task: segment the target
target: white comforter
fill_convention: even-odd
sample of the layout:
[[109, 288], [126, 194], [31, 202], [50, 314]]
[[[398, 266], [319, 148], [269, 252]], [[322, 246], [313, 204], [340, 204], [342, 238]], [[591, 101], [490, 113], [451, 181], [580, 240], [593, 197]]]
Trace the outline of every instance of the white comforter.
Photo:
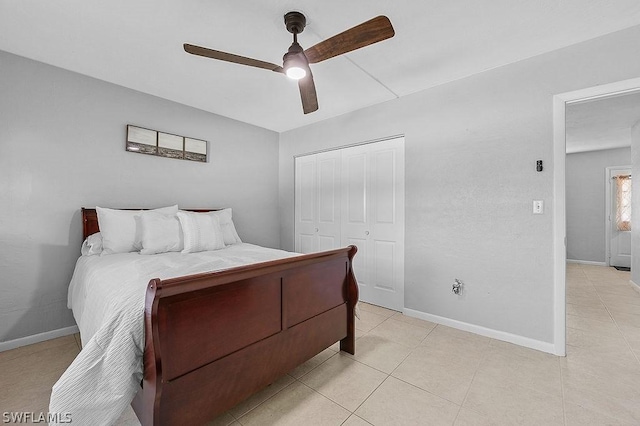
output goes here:
[[132, 253], [101, 256], [83, 256], [78, 260], [69, 288], [68, 301], [80, 330], [83, 349], [54, 386], [51, 397], [49, 411], [56, 413], [70, 413], [75, 425], [109, 425], [114, 423], [128, 406], [138, 390], [142, 375], [142, 358], [144, 347], [144, 303], [147, 284], [153, 278], [164, 279], [288, 257], [298, 254], [241, 243], [221, 250], [189, 254], [169, 253], [148, 256]]

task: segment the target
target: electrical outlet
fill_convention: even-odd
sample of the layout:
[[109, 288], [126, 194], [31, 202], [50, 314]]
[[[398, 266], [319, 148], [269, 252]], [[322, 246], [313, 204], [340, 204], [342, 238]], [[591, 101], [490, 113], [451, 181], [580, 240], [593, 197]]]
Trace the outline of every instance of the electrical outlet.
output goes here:
[[533, 203], [533, 214], [543, 214], [544, 210], [544, 205], [543, 200], [534, 200]]

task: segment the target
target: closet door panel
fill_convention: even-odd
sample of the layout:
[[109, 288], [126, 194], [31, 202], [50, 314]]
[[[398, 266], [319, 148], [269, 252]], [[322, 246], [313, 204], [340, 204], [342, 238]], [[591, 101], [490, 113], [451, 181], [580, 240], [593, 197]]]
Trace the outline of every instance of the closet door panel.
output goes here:
[[321, 159], [318, 163], [319, 209], [318, 213], [320, 222], [334, 224], [339, 216], [339, 212], [336, 207], [336, 193], [339, 189], [337, 187], [336, 176], [339, 165], [335, 159], [331, 158], [327, 159]]
[[396, 245], [395, 241], [373, 240], [372, 244], [373, 250], [373, 254], [374, 280], [373, 285], [376, 289], [394, 292], [396, 291], [396, 283], [394, 277], [394, 266], [396, 258]]
[[[356, 255], [355, 255], [352, 266], [354, 271], [355, 277], [361, 291], [360, 300], [366, 301], [366, 295], [370, 281], [369, 278], [369, 270], [366, 265], [366, 262], [369, 257], [367, 240], [363, 238], [362, 239], [356, 238], [348, 238], [343, 242], [342, 246], [354, 245], [359, 248]], [[364, 299], [362, 295], [363, 291], [365, 294]]]
[[318, 234], [318, 250], [328, 250], [340, 247], [341, 243], [341, 211], [340, 186], [341, 176], [340, 172], [341, 168], [341, 154], [335, 150], [323, 153], [317, 154], [318, 217], [317, 236]]
[[398, 138], [371, 145], [370, 158], [370, 189], [371, 209], [370, 220], [372, 253], [375, 275], [371, 299], [373, 303], [397, 310], [401, 310], [404, 306], [404, 138]]
[[318, 238], [318, 251], [322, 251], [331, 250], [335, 248], [339, 248], [340, 245], [336, 242], [336, 239], [330, 236], [323, 236], [319, 235]]
[[375, 225], [380, 224], [394, 224], [396, 221], [395, 215], [396, 211], [396, 195], [395, 150], [385, 150], [384, 151], [372, 153], [372, 165], [371, 169], [372, 173], [372, 187], [376, 189], [372, 193], [372, 202], [373, 206], [372, 211], [373, 215], [372, 220]]
[[295, 159], [296, 168], [295, 173], [295, 251], [303, 253], [307, 253], [337, 248], [341, 246], [340, 231], [341, 224], [340, 205], [340, 180], [341, 156], [339, 152], [329, 152], [299, 157]]
[[295, 247], [295, 251], [302, 253], [310, 253], [317, 250], [316, 232], [317, 222], [317, 186], [316, 159], [307, 157], [300, 157], [295, 159]]
[[371, 232], [371, 239], [374, 274], [375, 279], [373, 285], [378, 292], [374, 300], [378, 303], [384, 303], [387, 307], [394, 306], [387, 299], [395, 299], [395, 294], [387, 294], [399, 291], [397, 276], [398, 261], [397, 254], [397, 214], [398, 206], [396, 205], [397, 197], [396, 148], [381, 148], [373, 144], [370, 154], [370, 188], [371, 212], [369, 221]]
[[297, 238], [295, 251], [301, 253], [307, 254], [316, 251], [315, 236], [314, 234], [299, 234]]
[[343, 228], [349, 231], [349, 239], [356, 242], [359, 249], [358, 256], [362, 257], [360, 263], [354, 267], [361, 291], [361, 300], [396, 310], [402, 310], [404, 306], [404, 146], [402, 138], [390, 140], [345, 149], [343, 153], [344, 176], [350, 180], [342, 186], [348, 189], [348, 199], [343, 198], [343, 202], [349, 207], [348, 221], [343, 221]]
[[367, 178], [367, 157], [366, 153], [360, 153], [356, 152], [347, 154], [346, 161], [343, 163], [345, 167], [345, 178], [344, 187], [346, 191], [347, 222], [350, 224], [356, 224], [365, 225], [367, 218], [366, 188]]
[[301, 224], [302, 223], [314, 224], [316, 220], [316, 163], [310, 159], [301, 159], [298, 170], [300, 185], [298, 194], [300, 217]]
[[370, 283], [370, 270], [369, 247], [367, 223], [369, 213], [367, 200], [368, 188], [368, 158], [367, 147], [363, 145], [344, 149], [342, 151], [342, 233], [342, 245], [357, 245], [358, 251], [354, 259], [353, 268], [360, 290], [360, 300], [369, 301]]

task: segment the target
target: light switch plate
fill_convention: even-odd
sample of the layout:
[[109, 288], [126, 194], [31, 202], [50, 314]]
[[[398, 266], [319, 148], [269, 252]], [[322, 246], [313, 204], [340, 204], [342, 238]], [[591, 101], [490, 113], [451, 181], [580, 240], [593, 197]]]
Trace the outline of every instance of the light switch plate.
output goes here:
[[533, 214], [543, 214], [544, 208], [543, 200], [533, 200]]

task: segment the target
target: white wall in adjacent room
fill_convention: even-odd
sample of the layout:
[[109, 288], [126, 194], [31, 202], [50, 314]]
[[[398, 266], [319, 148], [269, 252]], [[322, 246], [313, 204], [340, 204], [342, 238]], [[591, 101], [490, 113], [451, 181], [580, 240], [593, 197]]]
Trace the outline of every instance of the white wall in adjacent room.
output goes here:
[[620, 148], [595, 151], [567, 154], [566, 161], [566, 201], [567, 243], [567, 259], [572, 260], [592, 262], [606, 262], [606, 243], [605, 239], [606, 231], [605, 215], [606, 209], [606, 167], [631, 165], [631, 148]]

